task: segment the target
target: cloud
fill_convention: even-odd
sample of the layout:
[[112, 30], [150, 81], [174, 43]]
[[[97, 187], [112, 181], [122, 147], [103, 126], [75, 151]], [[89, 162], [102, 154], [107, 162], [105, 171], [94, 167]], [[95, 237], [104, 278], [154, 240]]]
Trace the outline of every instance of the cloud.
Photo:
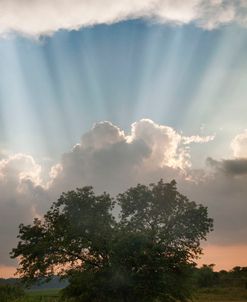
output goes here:
[[0, 179], [1, 179], [3, 183], [13, 182], [21, 186], [25, 181], [29, 180], [33, 182], [33, 183], [37, 185], [41, 183], [40, 175], [41, 171], [41, 167], [37, 164], [36, 164], [34, 160], [31, 156], [23, 154], [15, 154], [7, 158], [0, 161]]
[[239, 174], [238, 177], [230, 173], [226, 174], [225, 171], [216, 167], [213, 171], [207, 172], [204, 170], [197, 178], [197, 182], [191, 182], [181, 183], [181, 189], [184, 193], [188, 197], [207, 206], [209, 211], [209, 215], [214, 218], [214, 232], [209, 237], [209, 242], [219, 246], [220, 245], [231, 245], [240, 244], [247, 245], [247, 223], [246, 219], [247, 215], [247, 202], [246, 204], [247, 189], [246, 185], [247, 179], [247, 174]]
[[18, 226], [21, 222], [28, 223], [36, 216], [40, 216], [47, 211], [52, 201], [56, 200], [63, 191], [92, 184], [97, 192], [108, 191], [114, 194], [120, 192], [128, 187], [144, 181], [147, 183], [158, 180], [160, 177], [177, 178], [182, 168], [187, 167], [185, 152], [180, 145], [182, 140], [181, 135], [171, 128], [166, 126], [158, 125], [147, 119], [132, 124], [130, 135], [125, 134], [121, 129], [109, 122], [96, 123], [93, 128], [83, 135], [79, 144], [75, 145], [71, 151], [63, 154], [61, 161], [52, 167], [50, 171], [50, 180], [46, 184], [42, 178], [43, 172], [41, 166], [35, 162], [32, 156], [23, 154], [5, 155], [0, 162], [0, 188], [1, 192], [0, 201], [0, 240], [5, 245], [1, 245], [0, 256], [0, 265], [8, 265], [12, 263], [8, 256], [9, 252], [16, 244], [16, 236], [18, 232]]
[[132, 124], [130, 134], [126, 134], [121, 130], [109, 122], [102, 122], [97, 124], [88, 132], [82, 136], [80, 144], [77, 144], [70, 152], [63, 154], [60, 164], [53, 167], [51, 175], [55, 175], [49, 186], [59, 192], [61, 190], [93, 184], [98, 191], [107, 190], [116, 193], [138, 182], [147, 181], [151, 182], [155, 179], [162, 177], [179, 177], [186, 174], [186, 169], [191, 165], [188, 144], [195, 141], [207, 142], [209, 138], [197, 137], [184, 137], [169, 126], [159, 125], [148, 119], [143, 119]]
[[131, 131], [131, 136], [129, 137], [129, 141], [132, 142], [136, 140], [142, 140], [151, 150], [151, 154], [148, 160], [154, 165], [162, 167], [163, 166], [174, 167], [184, 169], [188, 164], [188, 155], [185, 149], [179, 147], [182, 140], [182, 136], [170, 127], [156, 124], [152, 121], [148, 119], [143, 119], [140, 121], [132, 124]]
[[241, 4], [241, 2], [237, 0], [237, 1], [212, 0], [210, 1], [211, 0], [202, 2], [202, 4], [200, 8], [201, 13], [201, 17], [198, 21], [201, 26], [208, 29], [212, 29], [217, 27], [223, 24], [225, 24], [233, 22], [243, 23], [244, 20], [240, 14], [240, 12], [244, 4]]
[[25, 0], [21, 1], [17, 0], [1, 0], [0, 5], [0, 35], [5, 35], [12, 32], [16, 32], [23, 35], [35, 37], [43, 35], [50, 35], [59, 30], [77, 30], [84, 27], [100, 24], [110, 24], [121, 21], [138, 18], [148, 19], [154, 22], [178, 24], [187, 24], [193, 22], [204, 28], [211, 29], [224, 24], [235, 22], [243, 25], [247, 25], [247, 8], [246, 1], [242, 0], [210, 0], [206, 1], [202, 0], [121, 0], [123, 1], [107, 0], [102, 1], [94, 0], [89, 1], [87, 0], [31, 0], [33, 1]]
[[247, 192], [247, 130], [244, 131], [236, 135], [233, 140], [229, 144], [233, 151], [233, 157], [226, 159], [219, 159], [207, 158], [206, 162], [208, 169], [205, 166], [205, 169], [198, 172], [192, 171], [191, 179], [198, 179], [194, 184], [190, 183], [183, 184], [183, 187], [185, 194], [194, 199], [207, 205], [211, 216], [214, 217], [215, 223], [215, 231], [210, 237], [210, 242], [216, 245], [226, 245], [247, 244], [247, 219], [247, 204], [246, 200]]
[[[162, 178], [166, 181], [177, 179], [179, 190], [191, 199], [208, 206], [209, 213], [215, 220], [215, 230], [210, 237], [210, 242], [218, 246], [227, 246], [237, 244], [247, 244], [246, 234], [247, 230], [247, 206], [246, 202], [247, 190], [246, 183], [247, 179], [246, 166], [246, 159], [236, 157], [222, 160], [208, 159], [206, 168], [196, 171], [191, 164], [191, 151], [196, 143], [207, 143], [216, 138], [212, 136], [201, 137], [196, 135], [186, 136], [166, 125], [159, 125], [148, 119], [143, 119], [132, 124], [130, 132], [126, 133], [118, 127], [109, 122], [96, 123], [89, 131], [82, 136], [80, 142], [73, 147], [73, 149], [63, 154], [60, 161], [50, 169], [50, 180], [46, 184], [42, 178], [43, 173], [42, 168], [31, 156], [22, 154], [5, 156], [0, 162], [0, 229], [5, 231], [0, 232], [0, 241], [5, 243], [0, 252], [0, 265], [6, 265], [11, 263], [8, 257], [8, 252], [16, 243], [17, 227], [20, 222], [28, 223], [35, 216], [44, 214], [52, 202], [56, 200], [63, 191], [92, 184], [97, 192], [107, 191], [114, 195], [138, 183], [148, 184], [157, 181]], [[243, 136], [238, 135], [236, 141], [243, 147]]]
[[[36, 163], [32, 156], [24, 154], [17, 154], [11, 155], [3, 154], [0, 163], [0, 188], [1, 192], [0, 201], [0, 241], [5, 243], [1, 245], [0, 258], [0, 264], [11, 264], [8, 254], [11, 248], [15, 246], [18, 226], [21, 222], [30, 223], [34, 216], [42, 216], [48, 209], [52, 201], [56, 200], [63, 191], [92, 184], [97, 192], [108, 191], [114, 195], [139, 182], [149, 183], [163, 178], [169, 180], [173, 178], [183, 179], [190, 164], [188, 147], [183, 140], [183, 136], [170, 127], [157, 124], [150, 120], [144, 119], [132, 124], [130, 134], [126, 133], [108, 121], [95, 124], [92, 129], [83, 135], [79, 144], [75, 145], [71, 151], [63, 154], [60, 161], [50, 169], [48, 183], [43, 180], [44, 172], [40, 164]], [[195, 141], [192, 137], [189, 141]]]
[[[16, 155], [11, 155], [5, 158], [0, 161], [0, 190], [1, 194], [0, 199], [0, 240], [1, 244], [0, 255], [0, 264], [8, 264], [12, 263], [9, 258], [10, 249], [16, 244], [16, 237], [18, 230], [18, 225], [22, 222], [31, 222], [34, 216], [36, 216], [44, 211], [49, 203], [46, 197], [47, 194], [40, 184], [41, 179], [40, 178], [41, 168], [34, 160], [31, 156], [23, 154], [14, 154]], [[42, 202], [46, 199], [46, 207]]]
[[183, 137], [183, 140], [184, 144], [199, 143], [206, 143], [211, 141], [215, 139], [215, 135], [207, 136], [203, 137], [198, 135], [192, 135], [194, 136], [187, 137]]
[[235, 136], [231, 143], [231, 147], [233, 151], [234, 156], [240, 158], [247, 158], [247, 129], [241, 133]]
[[244, 158], [230, 159], [218, 161], [211, 158], [208, 158], [207, 161], [208, 164], [215, 169], [216, 169], [228, 175], [235, 176], [247, 174], [247, 158]]

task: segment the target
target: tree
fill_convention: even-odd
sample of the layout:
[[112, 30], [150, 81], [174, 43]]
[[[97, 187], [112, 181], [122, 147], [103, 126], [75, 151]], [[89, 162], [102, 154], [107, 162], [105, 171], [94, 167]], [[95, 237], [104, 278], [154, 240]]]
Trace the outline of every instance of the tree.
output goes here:
[[212, 287], [218, 285], [219, 285], [219, 274], [218, 272], [214, 272], [214, 264], [210, 264], [210, 265], [203, 264], [203, 266], [202, 267], [197, 269], [196, 272], [196, 282], [199, 287]]
[[[197, 204], [178, 192], [176, 186], [176, 182], [164, 183], [162, 180], [149, 186], [138, 185], [117, 196], [114, 200], [109, 194], [95, 195], [91, 187], [86, 187], [65, 193], [52, 206], [45, 216], [43, 220], [35, 219], [32, 225], [20, 225], [18, 246], [12, 250], [11, 257], [20, 259], [18, 272], [24, 281], [28, 282], [58, 274], [69, 279], [70, 284], [64, 291], [64, 295], [77, 297], [77, 301], [143, 301], [185, 301], [190, 295], [188, 284], [190, 270], [201, 253], [200, 241], [205, 240], [208, 232], [212, 230], [213, 222], [208, 216], [206, 207]], [[119, 217], [115, 217], [116, 208], [120, 212]]]

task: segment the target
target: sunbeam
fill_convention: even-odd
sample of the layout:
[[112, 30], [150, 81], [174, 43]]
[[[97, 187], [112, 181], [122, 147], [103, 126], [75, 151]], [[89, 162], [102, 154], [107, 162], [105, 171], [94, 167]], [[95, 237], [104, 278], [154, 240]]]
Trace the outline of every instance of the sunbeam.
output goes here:
[[[247, 246], [246, 198], [247, 154], [247, 51], [247, 32], [242, 1], [206, 1], [192, 0], [187, 3], [176, 1], [127, 0], [118, 3], [109, 0], [109, 9], [99, 1], [72, 1], [75, 9], [65, 10], [71, 6], [67, 0], [60, 4], [63, 18], [49, 1], [30, 4], [38, 18], [47, 12], [47, 20], [37, 19], [35, 14], [31, 16], [27, 5], [19, 6], [17, 0], [11, 1], [11, 5], [5, 0], [5, 11], [18, 6], [23, 16], [3, 17], [0, 9], [0, 227], [0, 242], [7, 242], [0, 248], [0, 276], [10, 276], [16, 264], [9, 259], [8, 251], [15, 245], [17, 225], [22, 222], [29, 223], [35, 216], [41, 217], [62, 192], [92, 185], [97, 194], [106, 191], [114, 196], [137, 184], [151, 184], [163, 178], [165, 182], [175, 179], [179, 190], [191, 200], [201, 203], [215, 221], [215, 232], [209, 237], [204, 261], [216, 261], [219, 269], [246, 263], [243, 256]], [[241, 259], [235, 259], [240, 250]], [[234, 255], [225, 252], [228, 248]], [[220, 258], [220, 253], [225, 253], [225, 257]]]

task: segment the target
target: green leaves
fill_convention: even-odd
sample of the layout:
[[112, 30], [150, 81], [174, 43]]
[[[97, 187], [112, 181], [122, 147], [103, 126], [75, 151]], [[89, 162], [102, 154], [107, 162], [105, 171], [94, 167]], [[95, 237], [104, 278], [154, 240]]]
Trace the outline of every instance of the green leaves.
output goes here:
[[[12, 257], [20, 259], [18, 271], [25, 282], [58, 274], [69, 277], [70, 283], [64, 294], [76, 297], [78, 301], [172, 301], [176, 299], [183, 301], [189, 296], [189, 288], [186, 282], [190, 268], [197, 256], [201, 254], [200, 240], [205, 239], [208, 232], [212, 230], [212, 219], [208, 218], [206, 208], [191, 201], [177, 191], [176, 182], [165, 183], [161, 180], [156, 184], [146, 185], [138, 185], [117, 196], [115, 201], [109, 194], [95, 195], [91, 186], [63, 193], [46, 214], [43, 220], [35, 219], [32, 225], [20, 225], [18, 246], [11, 253]], [[116, 206], [120, 213], [118, 219], [113, 216]]]
[[17, 248], [13, 249], [11, 255], [12, 258], [20, 257], [19, 267], [18, 272], [24, 280], [30, 281], [56, 274], [66, 274], [66, 270], [76, 266], [78, 269], [86, 264], [97, 267], [102, 263], [106, 253], [106, 246], [111, 235], [111, 231], [115, 222], [111, 213], [112, 201], [107, 193], [96, 197], [90, 186], [85, 188], [63, 193], [57, 202], [53, 204], [51, 208], [44, 217], [43, 221], [35, 219], [32, 226], [28, 226], [20, 225], [19, 234], [18, 238], [20, 239]]

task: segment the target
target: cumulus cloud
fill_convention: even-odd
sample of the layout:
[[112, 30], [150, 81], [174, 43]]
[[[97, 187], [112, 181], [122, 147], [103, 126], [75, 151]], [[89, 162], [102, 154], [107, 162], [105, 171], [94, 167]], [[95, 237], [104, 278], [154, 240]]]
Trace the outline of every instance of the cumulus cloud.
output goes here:
[[31, 36], [50, 35], [55, 32], [62, 29], [67, 30], [76, 30], [82, 27], [100, 24], [111, 24], [119, 21], [138, 18], [143, 18], [162, 23], [185, 24], [193, 22], [202, 27], [210, 29], [214, 28], [223, 24], [234, 22], [245, 25], [247, 24], [247, 6], [246, 1], [242, 0], [137, 0], [124, 0], [120, 1], [108, 0], [103, 1], [95, 0], [66, 0], [62, 1], [58, 0], [25, 0], [21, 1], [17, 0], [1, 0], [0, 5], [0, 34], [5, 35], [11, 32], [17, 32], [24, 35]]
[[215, 169], [224, 173], [228, 175], [236, 176], [240, 176], [246, 174], [247, 174], [247, 158], [245, 159], [246, 158], [229, 159], [218, 161], [211, 158], [208, 158], [207, 161], [208, 164]]
[[[56, 200], [63, 191], [92, 184], [97, 192], [108, 191], [115, 194], [139, 182], [149, 183], [158, 180], [162, 177], [169, 180], [173, 178], [183, 179], [187, 168], [190, 164], [189, 159], [188, 138], [185, 144], [182, 135], [170, 127], [156, 124], [152, 120], [144, 119], [132, 124], [130, 134], [126, 133], [108, 121], [95, 124], [93, 128], [83, 135], [79, 144], [75, 145], [72, 150], [62, 155], [61, 161], [52, 167], [49, 174], [50, 179], [45, 183], [42, 177], [43, 173], [42, 168], [30, 155], [20, 154], [9, 155], [4, 154], [0, 164], [0, 229], [5, 231], [0, 232], [0, 241], [4, 243], [0, 253], [0, 264], [9, 264], [8, 252], [15, 245], [18, 228], [18, 224], [22, 222], [26, 223], [31, 221], [34, 216], [41, 215], [48, 209], [51, 202]], [[189, 141], [195, 141], [192, 137]]]
[[3, 183], [13, 182], [16, 183], [21, 186], [25, 181], [29, 180], [33, 182], [33, 183], [37, 185], [41, 183], [40, 172], [41, 174], [41, 166], [35, 163], [34, 159], [31, 156], [23, 154], [15, 154], [7, 158], [0, 161], [0, 179], [1, 179]]
[[[178, 181], [179, 190], [191, 199], [204, 204], [208, 206], [210, 215], [215, 219], [215, 231], [210, 238], [210, 242], [218, 245], [247, 244], [246, 236], [247, 230], [247, 206], [246, 202], [247, 190], [246, 184], [247, 178], [247, 166], [246, 159], [237, 157], [219, 160], [209, 158], [205, 169], [196, 170], [191, 166], [190, 149], [197, 143], [209, 143], [215, 136], [200, 137], [196, 135], [192, 136], [185, 136], [174, 129], [165, 125], [159, 125], [148, 119], [143, 119], [132, 124], [130, 133], [126, 133], [118, 127], [109, 122], [96, 123], [88, 132], [83, 135], [80, 142], [70, 151], [63, 154], [60, 161], [50, 169], [50, 180], [46, 184], [42, 179], [42, 168], [31, 156], [20, 154], [5, 156], [0, 162], [0, 229], [5, 231], [0, 232], [0, 241], [4, 243], [0, 253], [0, 264], [9, 264], [8, 252], [16, 243], [17, 227], [20, 222], [29, 223], [34, 216], [42, 215], [63, 191], [92, 184], [97, 192], [107, 191], [113, 195], [139, 183], [147, 183], [155, 182], [162, 178], [167, 182], [174, 178]], [[235, 143], [244, 148], [244, 135], [235, 137]]]
[[234, 156], [238, 158], [247, 158], [247, 129], [241, 133], [235, 136], [231, 143], [231, 147], [233, 151]]
[[208, 138], [198, 137], [184, 137], [169, 126], [159, 125], [148, 119], [143, 119], [132, 124], [130, 134], [126, 134], [117, 127], [108, 122], [97, 123], [90, 131], [82, 136], [80, 144], [77, 144], [70, 152], [63, 154], [60, 164], [55, 166], [52, 170], [53, 180], [50, 184], [51, 188], [56, 188], [57, 192], [63, 188], [67, 189], [81, 186], [87, 184], [92, 184], [100, 191], [105, 190], [117, 192], [143, 180], [150, 181], [159, 177], [179, 177], [186, 174], [186, 170], [190, 165], [190, 158], [189, 149], [187, 145], [192, 142], [209, 142]]
[[41, 179], [40, 177], [41, 167], [36, 163], [32, 157], [24, 154], [17, 154], [15, 155], [11, 155], [5, 158], [0, 161], [0, 189], [1, 193], [0, 200], [0, 240], [1, 244], [0, 255], [0, 264], [7, 264], [11, 263], [9, 257], [9, 250], [15, 245], [18, 226], [22, 221], [31, 222], [34, 216], [36, 216], [43, 211], [47, 207], [41, 202], [48, 199], [45, 197], [46, 193], [40, 183]]

